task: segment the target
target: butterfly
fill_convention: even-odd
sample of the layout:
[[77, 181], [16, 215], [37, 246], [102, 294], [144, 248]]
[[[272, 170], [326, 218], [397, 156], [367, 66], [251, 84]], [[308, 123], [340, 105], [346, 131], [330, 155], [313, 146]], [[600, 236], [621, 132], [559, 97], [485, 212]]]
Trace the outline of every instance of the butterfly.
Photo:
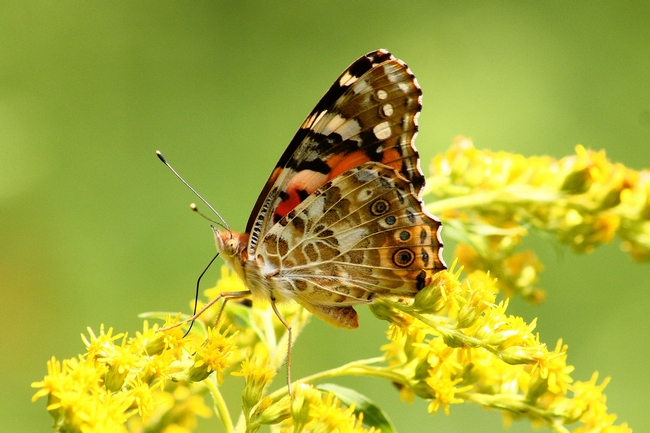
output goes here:
[[417, 121], [422, 105], [422, 92], [415, 77], [406, 64], [385, 50], [377, 50], [360, 57], [341, 74], [307, 117], [278, 161], [255, 204], [243, 233], [213, 227], [218, 253], [245, 283], [249, 291], [225, 293], [208, 304], [206, 308], [221, 298], [225, 300], [248, 296], [269, 301], [275, 313], [289, 331], [289, 346], [287, 359], [288, 379], [290, 384], [291, 328], [278, 311], [276, 304], [294, 300], [319, 318], [334, 326], [350, 329], [359, 327], [355, 306], [370, 303], [381, 297], [412, 298], [432, 281], [432, 275], [446, 268], [442, 255], [441, 222], [425, 210], [421, 197], [425, 179], [419, 165], [419, 155], [414, 145], [418, 129]]

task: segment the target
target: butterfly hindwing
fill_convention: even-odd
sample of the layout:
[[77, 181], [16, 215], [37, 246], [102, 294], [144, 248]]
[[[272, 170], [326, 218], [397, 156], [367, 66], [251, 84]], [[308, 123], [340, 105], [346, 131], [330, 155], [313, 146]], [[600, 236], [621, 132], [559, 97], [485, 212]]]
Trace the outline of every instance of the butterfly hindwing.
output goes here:
[[300, 303], [313, 313], [334, 326], [355, 327], [356, 315], [351, 306], [371, 302], [373, 295], [412, 297], [430, 282], [431, 275], [445, 267], [439, 254], [441, 244], [438, 234], [440, 222], [425, 212], [413, 186], [394, 169], [380, 163], [367, 162], [338, 176], [313, 193], [272, 227], [261, 243], [257, 258], [259, 266], [273, 276], [274, 286], [288, 287]]

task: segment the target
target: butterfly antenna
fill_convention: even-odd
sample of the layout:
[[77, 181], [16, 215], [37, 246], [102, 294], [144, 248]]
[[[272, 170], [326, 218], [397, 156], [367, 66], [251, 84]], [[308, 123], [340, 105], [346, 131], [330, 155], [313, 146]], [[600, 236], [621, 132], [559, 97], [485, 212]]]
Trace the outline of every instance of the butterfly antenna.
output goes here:
[[[197, 311], [199, 294], [200, 290], [200, 282], [203, 277], [208, 270], [219, 255], [218, 252], [211, 260], [205, 268], [200, 275], [197, 280], [196, 287], [195, 300], [193, 312], [193, 316], [196, 316]], [[186, 332], [183, 336], [184, 339], [188, 335], [192, 328], [195, 321], [195, 319], [191, 321], [190, 326]]]
[[185, 181], [167, 161], [160, 151], [156, 151], [157, 156], [176, 176], [179, 180], [193, 192], [205, 205], [209, 207], [214, 214], [218, 217], [221, 222], [213, 221], [219, 225], [230, 231], [229, 226], [219, 213], [205, 200], [196, 190]]
[[190, 209], [194, 212], [195, 212], [202, 217], [207, 220], [215, 224], [223, 226], [220, 222], [216, 221], [213, 219], [207, 216], [199, 210], [196, 204], [195, 203], [191, 203], [190, 205]]

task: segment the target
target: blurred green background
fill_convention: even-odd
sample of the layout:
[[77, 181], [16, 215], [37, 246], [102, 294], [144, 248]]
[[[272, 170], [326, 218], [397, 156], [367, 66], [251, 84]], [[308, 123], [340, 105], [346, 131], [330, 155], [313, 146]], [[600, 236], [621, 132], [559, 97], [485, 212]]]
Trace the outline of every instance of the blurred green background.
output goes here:
[[[545, 2], [324, 1], [320, 2], [4, 1], [0, 1], [0, 303], [1, 330], [0, 419], [3, 431], [49, 432], [51, 423], [43, 399], [32, 405], [30, 382], [43, 379], [47, 359], [72, 357], [85, 350], [78, 334], [102, 324], [132, 333], [141, 327], [138, 313], [155, 310], [188, 311], [195, 279], [215, 251], [209, 225], [186, 208], [195, 199], [159, 162], [153, 152], [159, 148], [193, 186], [203, 193], [235, 229], [243, 229], [249, 212], [272, 167], [306, 115], [341, 71], [361, 54], [384, 47], [409, 64], [425, 92], [418, 144], [425, 163], [460, 134], [473, 138], [478, 148], [563, 157], [579, 143], [593, 149], [606, 148], [611, 159], [636, 169], [650, 167], [650, 5], [646, 2]], [[539, 319], [538, 331], [550, 347], [561, 337], [569, 344], [569, 363], [576, 366], [575, 379], [587, 380], [595, 370], [613, 379], [606, 391], [610, 410], [639, 431], [650, 422], [647, 400], [650, 378], [647, 360], [650, 355], [650, 266], [634, 264], [615, 243], [582, 257], [546, 241], [537, 241], [538, 250], [547, 267], [540, 284], [549, 292], [547, 302], [536, 308], [514, 299], [510, 313]], [[361, 329], [353, 332], [334, 329], [315, 319], [294, 347], [294, 378], [359, 358], [379, 355], [386, 327], [361, 307]], [[503, 431], [500, 414], [469, 405], [452, 406], [451, 415], [428, 416], [425, 402], [403, 405], [390, 385], [366, 379], [349, 379], [340, 383], [357, 387], [387, 409], [399, 431]], [[200, 431], [222, 431], [214, 417], [201, 422]], [[509, 431], [532, 432], [528, 422], [518, 422]], [[235, 409], [241, 399], [234, 388], [227, 397]], [[219, 265], [208, 274], [206, 285], [219, 276]], [[446, 249], [446, 260], [452, 262], [453, 249]]]

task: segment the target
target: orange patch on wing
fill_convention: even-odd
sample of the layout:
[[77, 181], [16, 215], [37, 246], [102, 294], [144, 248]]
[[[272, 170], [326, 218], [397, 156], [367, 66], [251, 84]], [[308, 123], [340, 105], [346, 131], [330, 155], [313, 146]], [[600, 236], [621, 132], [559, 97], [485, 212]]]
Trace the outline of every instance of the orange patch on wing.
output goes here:
[[267, 180], [267, 184], [271, 184], [275, 183], [281, 173], [282, 173], [283, 169], [282, 167], [276, 167], [273, 171], [268, 181]]
[[402, 166], [401, 157], [398, 151], [395, 148], [391, 148], [384, 151], [382, 155], [382, 163], [391, 167], [397, 170], [401, 170]]
[[[353, 168], [357, 167], [366, 162], [371, 161], [365, 151], [358, 150], [347, 155], [343, 158], [338, 161], [333, 161], [331, 159], [326, 162], [332, 167], [332, 171], [328, 174], [328, 181], [347, 171]], [[331, 164], [332, 161], [334, 164]]]
[[300, 196], [299, 191], [303, 191], [307, 194], [310, 195], [324, 184], [328, 179], [324, 174], [309, 170], [296, 172], [288, 184], [285, 191], [288, 197], [280, 202], [274, 212], [276, 219], [284, 217], [286, 215], [303, 201]]
[[289, 197], [285, 200], [281, 200], [274, 212], [276, 219], [281, 218], [285, 216], [292, 210], [301, 203], [301, 201], [297, 191], [293, 190], [294, 191], [288, 191], [287, 193]]

